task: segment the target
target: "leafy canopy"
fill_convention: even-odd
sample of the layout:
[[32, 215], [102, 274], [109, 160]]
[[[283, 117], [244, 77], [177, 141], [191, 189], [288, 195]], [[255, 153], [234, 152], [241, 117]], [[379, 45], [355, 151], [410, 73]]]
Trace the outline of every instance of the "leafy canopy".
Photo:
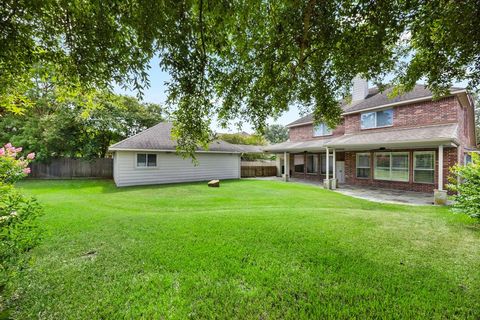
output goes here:
[[278, 124], [274, 124], [267, 127], [266, 128], [264, 134], [265, 137], [271, 144], [280, 143], [288, 140], [289, 137], [288, 132], [288, 128], [282, 125]]
[[208, 128], [214, 114], [223, 126], [237, 119], [251, 123], [261, 133], [265, 128], [265, 119], [279, 115], [294, 104], [313, 111], [316, 121], [324, 121], [332, 127], [338, 122], [341, 112], [338, 101], [347, 91], [354, 76], [359, 73], [375, 82], [381, 81], [387, 73], [394, 73], [398, 91], [411, 89], [417, 80], [425, 78], [428, 85], [438, 96], [445, 92], [452, 81], [468, 80], [472, 88], [478, 86], [480, 79], [480, 7], [477, 0], [454, 1], [436, 0], [399, 0], [377, 1], [365, 0], [285, 1], [229, 0], [131, 0], [127, 1], [65, 0], [23, 1], [5, 0], [0, 9], [0, 102], [4, 110], [19, 112], [28, 102], [24, 94], [31, 84], [29, 73], [36, 64], [49, 64], [56, 74], [59, 84], [84, 90], [108, 87], [114, 82], [141, 90], [149, 85], [147, 75], [150, 59], [159, 57], [161, 67], [171, 75], [168, 85], [168, 101], [174, 110], [175, 136], [179, 138], [180, 148], [192, 152], [197, 143], [206, 144], [212, 135]]
[[91, 91], [87, 103], [83, 96], [64, 97], [57, 87], [48, 82], [44, 82], [29, 91], [27, 97], [30, 102], [30, 107], [21, 114], [9, 113], [0, 118], [0, 141], [11, 141], [15, 144], [23, 145], [25, 150], [37, 152], [38, 158], [42, 160], [58, 157], [79, 157], [90, 158], [105, 157], [109, 146], [156, 124], [162, 120], [162, 107], [156, 104], [140, 103], [136, 98], [113, 94], [103, 91]]

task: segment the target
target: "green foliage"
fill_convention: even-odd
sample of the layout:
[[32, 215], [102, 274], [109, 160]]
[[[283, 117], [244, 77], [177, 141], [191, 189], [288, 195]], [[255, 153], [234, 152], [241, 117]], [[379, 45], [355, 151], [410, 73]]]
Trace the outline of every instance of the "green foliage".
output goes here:
[[39, 160], [46, 160], [57, 157], [73, 157], [96, 158], [105, 156], [110, 145], [135, 134], [161, 121], [162, 108], [156, 104], [141, 103], [134, 97], [110, 94], [106, 92], [97, 92], [91, 95], [89, 104], [79, 100], [84, 96], [74, 96], [67, 98], [61, 98], [55, 89], [51, 89], [46, 92], [38, 86], [29, 96], [33, 104], [22, 114], [9, 113], [0, 118], [0, 140], [11, 141], [16, 144], [21, 144], [28, 150], [36, 150]]
[[265, 130], [264, 137], [265, 135], [266, 140], [273, 144], [279, 143], [287, 141], [289, 137], [288, 132], [288, 128], [279, 124], [275, 124], [268, 126]]
[[478, 30], [480, 19], [477, 0], [453, 1], [436, 0], [388, 1], [357, 0], [297, 1], [292, 0], [278, 1], [243, 0], [239, 1], [169, 0], [159, 2], [154, 0], [110, 1], [106, 4], [96, 0], [74, 1], [27, 1], [5, 0], [0, 8], [0, 49], [0, 108], [20, 113], [27, 103], [26, 93], [32, 84], [31, 72], [38, 65], [48, 66], [59, 85], [83, 92], [99, 88], [108, 88], [114, 83], [130, 86], [140, 91], [148, 84], [147, 73], [151, 59], [158, 56], [161, 68], [170, 74], [171, 80], [168, 84], [168, 101], [174, 110], [175, 134], [183, 151], [193, 152], [198, 144], [206, 145], [211, 136], [209, 125], [215, 114], [223, 126], [236, 119], [248, 122], [263, 134], [267, 118], [279, 115], [294, 104], [313, 111], [316, 122], [324, 121], [333, 128], [342, 117], [338, 99], [345, 96], [355, 75], [360, 74], [375, 82], [380, 82], [393, 71], [398, 93], [410, 90], [418, 79], [424, 79], [437, 96], [445, 93], [452, 81], [469, 81], [471, 88], [480, 84], [480, 40]]
[[[20, 157], [18, 153], [22, 152], [22, 148], [16, 148], [9, 143], [0, 149], [0, 299], [3, 295], [2, 291], [12, 273], [23, 265], [23, 261], [22, 254], [31, 248], [38, 242], [40, 233], [35, 222], [36, 217], [40, 214], [41, 210], [35, 199], [25, 197], [14, 188], [13, 184], [27, 175], [31, 170], [27, 167], [29, 162], [35, 158], [35, 154], [31, 153], [26, 157]], [[0, 300], [0, 312], [3, 308], [1, 298]]]
[[456, 193], [454, 198], [455, 200], [453, 207], [455, 211], [469, 215], [470, 217], [480, 219], [480, 154], [476, 153], [471, 153], [472, 157], [472, 162], [465, 165], [457, 165], [451, 169], [454, 176], [450, 178], [450, 182], [448, 188]]
[[[255, 145], [259, 146], [268, 144], [263, 136], [255, 134], [239, 133], [226, 133], [224, 134], [220, 134], [219, 137], [222, 140], [234, 144], [251, 145]], [[271, 157], [261, 153], [243, 153], [241, 159], [247, 161], [252, 161], [262, 159], [268, 159]]]
[[265, 139], [260, 135], [253, 134], [239, 133], [225, 133], [219, 135], [219, 138], [224, 141], [234, 144], [253, 145], [266, 145], [267, 143]]
[[23, 265], [24, 259], [21, 255], [33, 247], [39, 242], [41, 234], [36, 218], [43, 212], [36, 199], [24, 196], [11, 185], [0, 184], [0, 288], [4, 286], [13, 272]]

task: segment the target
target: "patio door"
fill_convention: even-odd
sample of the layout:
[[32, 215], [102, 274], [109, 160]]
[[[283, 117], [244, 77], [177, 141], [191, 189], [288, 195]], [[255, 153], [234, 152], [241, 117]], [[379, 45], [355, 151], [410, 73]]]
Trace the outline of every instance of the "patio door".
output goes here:
[[345, 183], [345, 162], [343, 161], [336, 161], [335, 166], [336, 164], [336, 178], [338, 179], [338, 183]]

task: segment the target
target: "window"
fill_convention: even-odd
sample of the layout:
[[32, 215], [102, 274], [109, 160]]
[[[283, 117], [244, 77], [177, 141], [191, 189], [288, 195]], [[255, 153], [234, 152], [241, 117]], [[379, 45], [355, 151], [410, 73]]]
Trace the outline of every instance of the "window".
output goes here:
[[357, 153], [356, 156], [356, 172], [357, 178], [369, 178], [370, 176], [370, 154], [368, 153]]
[[307, 154], [307, 173], [317, 173], [318, 171], [318, 155], [314, 154]]
[[298, 154], [294, 155], [294, 172], [299, 173], [303, 173], [304, 171], [304, 155], [302, 154]]
[[383, 110], [375, 112], [369, 112], [361, 114], [361, 129], [377, 128], [391, 126], [393, 125], [393, 109], [386, 109], [388, 110]]
[[375, 179], [379, 180], [402, 181], [409, 181], [409, 154], [404, 152], [383, 152], [381, 153], [375, 153], [374, 174]]
[[425, 183], [434, 184], [434, 177], [435, 155], [435, 151], [429, 151], [427, 152], [414, 152], [414, 182], [421, 183]]
[[465, 153], [464, 161], [464, 165], [469, 165], [467, 164], [472, 163], [472, 155], [468, 153], [466, 155]]
[[315, 137], [322, 136], [331, 135], [332, 133], [332, 131], [326, 124], [322, 123], [314, 127], [314, 135]]
[[[326, 174], [326, 154], [321, 154], [321, 174]], [[333, 173], [333, 155], [329, 155], [329, 174], [332, 175]]]
[[139, 153], [137, 154], [136, 163], [137, 167], [156, 167], [157, 165], [157, 155], [155, 154], [151, 154]]

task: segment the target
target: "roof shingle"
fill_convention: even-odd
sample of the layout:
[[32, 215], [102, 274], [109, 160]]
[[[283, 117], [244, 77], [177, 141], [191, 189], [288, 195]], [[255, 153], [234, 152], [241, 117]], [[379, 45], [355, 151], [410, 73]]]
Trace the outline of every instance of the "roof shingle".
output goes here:
[[[109, 147], [109, 149], [113, 151], [118, 150], [161, 150], [176, 151], [177, 143], [171, 137], [171, 131], [174, 124], [167, 122], [162, 122], [133, 136], [119, 142]], [[257, 153], [262, 152], [262, 147], [249, 145], [236, 145], [220, 140], [216, 140], [211, 142], [207, 150], [198, 147], [197, 151], [210, 152], [253, 153]]]

